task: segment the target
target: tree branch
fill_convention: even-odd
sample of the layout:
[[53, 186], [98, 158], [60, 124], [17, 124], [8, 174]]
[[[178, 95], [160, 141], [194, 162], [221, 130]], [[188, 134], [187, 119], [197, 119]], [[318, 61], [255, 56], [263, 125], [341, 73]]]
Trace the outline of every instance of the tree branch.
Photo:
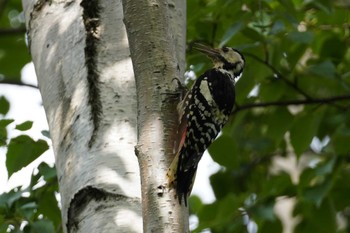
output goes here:
[[13, 85], [22, 86], [29, 87], [33, 88], [38, 89], [38, 86], [30, 84], [24, 83], [20, 81], [6, 80], [0, 80], [0, 85], [4, 84], [7, 85]]
[[235, 109], [233, 110], [233, 114], [239, 112], [239, 111], [248, 109], [261, 107], [278, 106], [300, 105], [305, 104], [324, 104], [331, 103], [339, 101], [350, 100], [350, 95], [340, 95], [342, 96], [337, 96], [325, 98], [317, 98], [311, 99], [297, 100], [277, 101], [270, 102], [254, 103], [242, 105], [243, 106], [236, 105]]
[[274, 67], [271, 64], [255, 55], [255, 54], [248, 53], [244, 53], [244, 55], [245, 55], [252, 58], [269, 68], [277, 77], [281, 79], [289, 86], [302, 95], [307, 99], [309, 100], [314, 99], [304, 91], [297, 86], [296, 84], [289, 80], [280, 72]]
[[22, 27], [18, 28], [4, 28], [0, 29], [0, 36], [9, 35], [17, 35], [26, 33], [26, 28]]

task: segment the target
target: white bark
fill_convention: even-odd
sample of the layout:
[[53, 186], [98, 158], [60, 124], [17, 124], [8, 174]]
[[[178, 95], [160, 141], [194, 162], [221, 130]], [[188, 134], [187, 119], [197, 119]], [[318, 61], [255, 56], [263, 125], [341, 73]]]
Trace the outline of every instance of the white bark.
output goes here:
[[[65, 232], [142, 232], [139, 171], [134, 149], [136, 142], [136, 92], [126, 33], [122, 22], [123, 16], [121, 0], [86, 1], [85, 8], [89, 8], [90, 3], [99, 3], [99, 16], [82, 20], [89, 13], [80, 5], [81, 1], [71, 0], [23, 0], [30, 41], [30, 49], [35, 67], [53, 142], [61, 196], [62, 207], [63, 227]], [[89, 31], [93, 41], [93, 51], [87, 39]], [[91, 23], [95, 27], [92, 31], [86, 26]], [[89, 58], [89, 52], [95, 53], [94, 58]]]

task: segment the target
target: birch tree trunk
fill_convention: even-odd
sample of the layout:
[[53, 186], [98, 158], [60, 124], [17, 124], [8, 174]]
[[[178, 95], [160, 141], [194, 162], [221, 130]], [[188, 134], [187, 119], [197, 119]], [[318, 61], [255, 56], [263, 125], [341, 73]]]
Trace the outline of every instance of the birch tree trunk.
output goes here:
[[174, 156], [174, 144], [178, 122], [178, 115], [176, 109], [178, 101], [177, 82], [173, 79], [181, 80], [185, 66], [186, 4], [186, 0], [147, 0], [143, 1], [123, 0], [125, 23], [128, 35], [136, 82], [138, 109], [138, 142], [136, 150], [140, 166], [141, 178], [144, 232], [188, 232], [188, 210], [184, 205], [180, 206], [173, 190], [162, 190], [166, 184], [166, 173]]
[[[123, 22], [123, 8], [121, 0], [23, 0], [27, 26], [29, 46], [35, 67], [53, 142], [60, 189], [64, 232], [142, 232], [142, 219], [144, 232], [188, 232], [188, 208], [179, 205], [174, 191], [166, 189], [166, 172], [174, 156], [173, 151], [174, 141], [176, 137], [177, 119], [176, 105], [179, 99], [176, 78], [181, 79], [185, 66], [185, 57], [186, 1], [124, 1], [125, 17], [136, 79], [136, 87], [134, 80], [127, 35]], [[141, 214], [141, 189], [142, 191], [142, 217]], [[141, 171], [141, 188], [139, 166]]]
[[36, 71], [53, 143], [60, 189], [64, 232], [142, 232], [139, 171], [134, 149], [136, 142], [136, 93], [128, 42], [123, 22], [122, 4], [120, 0], [105, 0], [101, 1], [85, 0], [80, 1], [70, 0], [23, 0], [29, 39], [29, 46]]

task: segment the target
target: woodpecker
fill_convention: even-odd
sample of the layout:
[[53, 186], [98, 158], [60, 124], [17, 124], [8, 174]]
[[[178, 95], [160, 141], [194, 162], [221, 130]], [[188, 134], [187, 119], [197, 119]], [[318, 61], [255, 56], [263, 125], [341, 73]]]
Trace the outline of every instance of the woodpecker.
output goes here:
[[202, 44], [195, 44], [195, 49], [207, 55], [213, 61], [213, 67], [200, 76], [194, 83], [191, 89], [187, 92], [182, 100], [177, 107], [179, 115], [178, 139], [175, 147], [176, 155], [169, 168], [167, 175], [169, 185], [175, 187], [180, 206], [183, 198], [186, 207], [187, 205], [187, 199], [191, 192], [195, 177], [198, 164], [204, 152], [213, 141], [226, 123], [233, 109], [235, 101], [235, 80], [241, 76], [245, 64], [245, 60], [242, 54], [238, 51], [230, 47], [224, 47], [219, 49], [215, 49]]

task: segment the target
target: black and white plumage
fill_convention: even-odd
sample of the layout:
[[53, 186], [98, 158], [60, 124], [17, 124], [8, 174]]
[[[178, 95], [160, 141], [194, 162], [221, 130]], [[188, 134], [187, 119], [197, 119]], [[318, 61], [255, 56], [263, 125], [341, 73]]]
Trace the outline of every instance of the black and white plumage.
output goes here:
[[177, 152], [167, 174], [170, 185], [175, 186], [178, 200], [181, 205], [182, 199], [187, 207], [187, 199], [191, 192], [198, 164], [204, 152], [213, 141], [226, 123], [233, 109], [235, 101], [235, 79], [241, 76], [245, 62], [243, 55], [233, 48], [227, 47], [220, 49], [214, 49], [197, 43], [195, 48], [210, 57], [214, 63], [214, 67], [208, 70], [197, 79], [178, 106], [179, 115], [180, 119], [178, 133]]

